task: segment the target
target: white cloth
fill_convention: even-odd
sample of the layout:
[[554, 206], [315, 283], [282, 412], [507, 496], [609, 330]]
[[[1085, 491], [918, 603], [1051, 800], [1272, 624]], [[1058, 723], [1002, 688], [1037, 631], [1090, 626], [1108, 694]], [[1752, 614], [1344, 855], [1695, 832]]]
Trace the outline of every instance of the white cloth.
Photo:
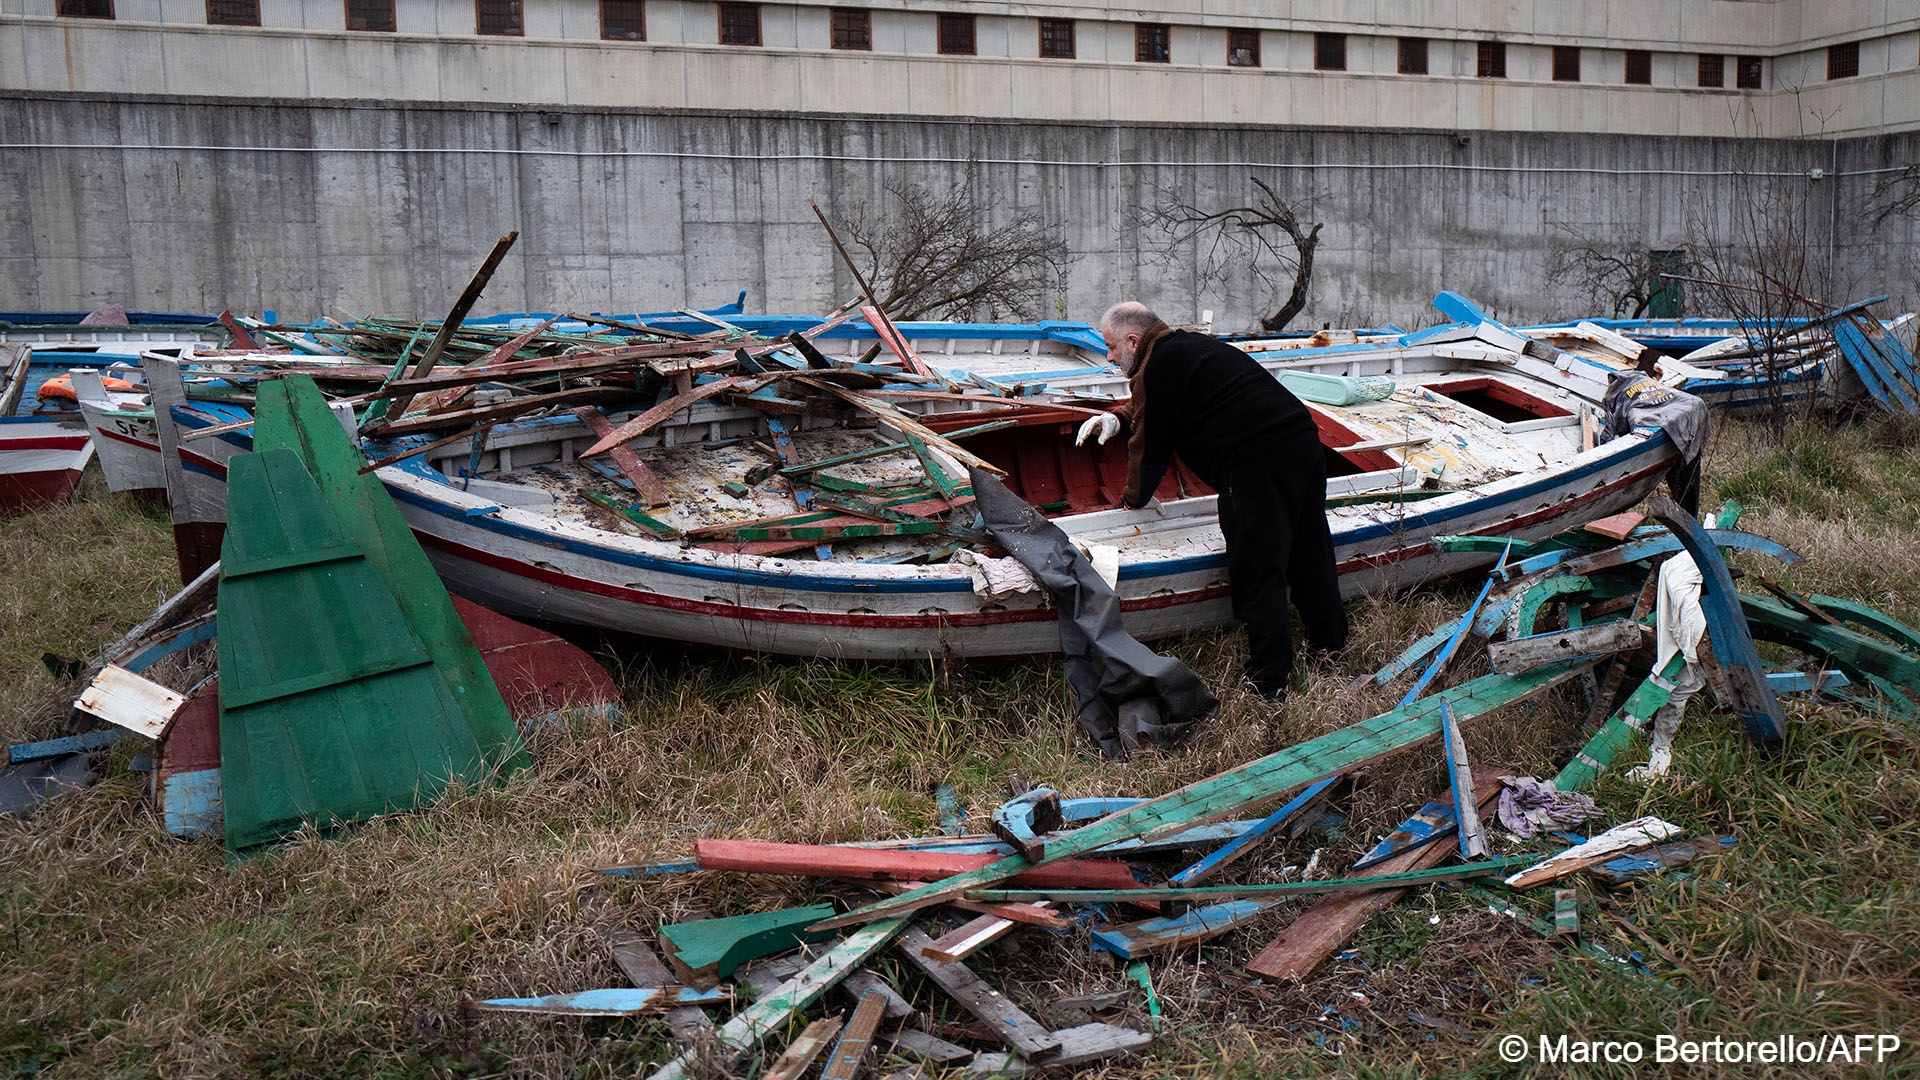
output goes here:
[[1075, 441], [1076, 445], [1084, 445], [1090, 437], [1094, 437], [1096, 444], [1103, 445], [1119, 432], [1121, 425], [1119, 418], [1111, 413], [1101, 413], [1091, 417], [1082, 424], [1078, 430]]
[[1690, 555], [1681, 552], [1665, 562], [1659, 570], [1657, 592], [1656, 650], [1655, 669], [1661, 670], [1676, 652], [1683, 654], [1689, 665], [1696, 663], [1699, 643], [1706, 630], [1706, 620], [1699, 600], [1703, 582], [1703, 575]]

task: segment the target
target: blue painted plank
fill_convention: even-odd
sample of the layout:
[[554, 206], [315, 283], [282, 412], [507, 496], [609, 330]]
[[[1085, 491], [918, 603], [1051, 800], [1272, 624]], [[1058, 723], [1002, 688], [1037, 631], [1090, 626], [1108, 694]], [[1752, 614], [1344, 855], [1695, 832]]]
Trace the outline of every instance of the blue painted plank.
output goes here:
[[1784, 741], [1787, 721], [1776, 697], [1768, 683], [1741, 606], [1741, 600], [1711, 534], [1669, 498], [1657, 496], [1649, 501], [1649, 508], [1657, 518], [1667, 524], [1692, 557], [1705, 579], [1700, 601], [1716, 653], [1735, 700], [1728, 703], [1740, 717], [1751, 739], [1768, 747]]
[[1332, 785], [1339, 777], [1331, 777], [1309, 786], [1273, 813], [1228, 843], [1172, 877], [1171, 883], [1178, 886], [1189, 886], [1197, 883], [1209, 875], [1218, 867], [1236, 858], [1244, 851], [1303, 811], [1306, 806]]
[[534, 997], [507, 997], [481, 1000], [473, 1003], [473, 1008], [482, 1011], [504, 1011], [587, 1016], [625, 1016], [671, 1004], [679, 1005], [720, 1003], [729, 999], [729, 991], [719, 987], [704, 991], [682, 987], [666, 993], [660, 988], [609, 988]]
[[8, 750], [9, 763], [15, 764], [69, 753], [99, 749], [115, 742], [125, 733], [125, 728], [109, 727], [103, 729], [82, 734], [10, 746]]
[[1458, 825], [1454, 804], [1435, 800], [1426, 804], [1353, 863], [1351, 869], [1357, 871], [1377, 864], [1397, 854], [1418, 848], [1455, 833]]
[[1223, 934], [1274, 905], [1277, 901], [1238, 900], [1197, 907], [1178, 917], [1153, 919], [1094, 931], [1092, 937], [1094, 946], [1129, 960], [1152, 953], [1175, 949]]
[[1843, 672], [1836, 670], [1826, 670], [1815, 676], [1796, 671], [1766, 673], [1767, 681], [1776, 694], [1838, 690], [1852, 684]]

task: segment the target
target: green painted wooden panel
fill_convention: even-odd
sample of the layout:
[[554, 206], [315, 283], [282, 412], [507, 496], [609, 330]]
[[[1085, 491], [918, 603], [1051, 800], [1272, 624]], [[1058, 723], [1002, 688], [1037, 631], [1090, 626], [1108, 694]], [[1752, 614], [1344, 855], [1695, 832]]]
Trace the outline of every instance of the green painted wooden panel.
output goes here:
[[366, 458], [346, 435], [315, 384], [306, 375], [264, 383], [259, 389], [255, 430], [255, 449], [286, 448], [297, 452], [346, 531], [385, 583], [413, 630], [442, 673], [471, 730], [471, 735], [492, 764], [505, 773], [524, 766], [528, 761], [508, 709], [436, 573], [383, 486], [373, 474], [360, 474]]

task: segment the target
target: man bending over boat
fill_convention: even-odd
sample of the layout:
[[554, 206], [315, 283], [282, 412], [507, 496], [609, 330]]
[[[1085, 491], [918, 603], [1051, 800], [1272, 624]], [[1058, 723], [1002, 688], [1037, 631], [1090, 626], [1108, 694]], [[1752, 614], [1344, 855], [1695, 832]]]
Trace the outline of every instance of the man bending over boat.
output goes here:
[[[1247, 625], [1250, 655], [1247, 677], [1263, 696], [1282, 698], [1296, 656], [1287, 612], [1289, 596], [1302, 617], [1309, 649], [1329, 655], [1342, 651], [1348, 633], [1325, 510], [1326, 470], [1317, 427], [1305, 405], [1245, 353], [1206, 335], [1172, 329], [1142, 303], [1129, 301], [1112, 307], [1099, 326], [1112, 362], [1129, 378], [1131, 401], [1122, 413], [1130, 430], [1124, 507], [1147, 506], [1176, 455], [1218, 495], [1218, 514], [1224, 535], [1234, 615]], [[1075, 441], [1105, 443], [1121, 427], [1121, 417], [1104, 413], [1085, 422]]]

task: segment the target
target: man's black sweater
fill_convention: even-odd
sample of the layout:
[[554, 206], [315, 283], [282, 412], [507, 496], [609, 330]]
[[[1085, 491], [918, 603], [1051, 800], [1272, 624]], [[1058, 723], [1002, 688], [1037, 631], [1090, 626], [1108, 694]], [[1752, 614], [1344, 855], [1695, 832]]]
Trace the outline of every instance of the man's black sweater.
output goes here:
[[1144, 434], [1138, 492], [1142, 505], [1159, 485], [1175, 453], [1201, 480], [1216, 490], [1225, 490], [1227, 476], [1235, 459], [1255, 455], [1265, 458], [1301, 438], [1318, 447], [1318, 430], [1307, 407], [1247, 354], [1210, 336], [1174, 330], [1154, 343], [1141, 379], [1142, 401], [1135, 404]]

